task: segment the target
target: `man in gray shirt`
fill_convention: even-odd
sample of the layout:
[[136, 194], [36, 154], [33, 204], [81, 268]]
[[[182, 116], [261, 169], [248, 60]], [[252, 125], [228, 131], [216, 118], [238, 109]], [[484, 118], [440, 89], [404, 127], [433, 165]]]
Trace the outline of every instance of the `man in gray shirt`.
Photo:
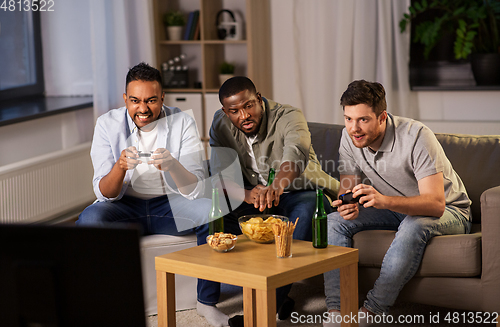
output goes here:
[[[331, 204], [338, 206], [337, 211], [328, 215], [329, 244], [351, 247], [353, 234], [365, 230], [383, 229], [398, 231], [383, 260], [380, 275], [360, 310], [364, 312], [363, 316], [387, 313], [403, 287], [414, 275], [420, 264], [427, 242], [433, 237], [438, 235], [468, 233], [471, 225], [470, 204], [464, 185], [452, 166], [432, 131], [420, 122], [411, 119], [390, 115], [386, 110], [385, 90], [381, 84], [358, 80], [349, 84], [340, 101], [344, 111], [345, 126], [339, 150], [340, 194], [352, 191], [352, 196], [359, 199], [359, 203], [342, 204], [340, 199]], [[324, 274], [325, 284], [326, 304], [330, 313], [323, 326], [340, 326], [334, 317], [340, 314], [339, 270], [334, 270]], [[360, 326], [367, 326], [370, 319], [360, 321]]]

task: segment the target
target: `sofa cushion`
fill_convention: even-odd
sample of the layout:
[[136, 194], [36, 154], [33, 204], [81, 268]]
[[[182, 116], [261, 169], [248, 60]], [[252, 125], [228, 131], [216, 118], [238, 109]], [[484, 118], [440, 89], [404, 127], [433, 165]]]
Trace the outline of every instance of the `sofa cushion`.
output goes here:
[[[425, 277], [437, 276], [444, 277], [471, 277], [480, 275], [481, 271], [481, 233], [475, 225], [473, 233], [469, 234], [452, 235], [438, 236], [431, 239], [427, 245], [421, 265], [417, 271], [416, 276]], [[363, 231], [356, 234], [353, 239], [353, 247], [359, 249], [359, 263], [360, 267], [381, 267], [383, 259], [388, 249], [394, 238], [395, 231], [377, 230]]]
[[195, 233], [180, 236], [167, 235], [161, 234], [157, 234], [145, 236], [141, 238], [141, 249], [170, 246], [174, 247], [178, 246], [182, 248], [187, 248], [185, 245], [187, 244], [191, 246], [196, 246], [197, 238]]
[[344, 127], [343, 125], [318, 123], [309, 122], [308, 125], [310, 131], [312, 146], [322, 167], [323, 170], [331, 176], [339, 180], [338, 164], [339, 156], [338, 151], [342, 134]]
[[500, 135], [494, 136], [485, 136], [450, 134], [443, 134], [437, 133], [436, 136], [452, 164], [454, 169], [462, 179], [472, 203], [472, 210], [473, 222], [479, 223], [481, 214], [480, 199], [481, 194], [488, 189], [500, 185], [500, 175], [498, 172], [500, 165]]

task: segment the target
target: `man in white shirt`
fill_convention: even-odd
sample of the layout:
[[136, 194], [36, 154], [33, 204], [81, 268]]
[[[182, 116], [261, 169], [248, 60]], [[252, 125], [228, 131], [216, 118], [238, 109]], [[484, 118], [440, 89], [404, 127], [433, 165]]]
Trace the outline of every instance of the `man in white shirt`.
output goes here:
[[[199, 245], [206, 243], [208, 215], [211, 207], [211, 200], [207, 198], [197, 198], [203, 195], [206, 173], [202, 163], [203, 147], [193, 118], [178, 108], [163, 106], [164, 97], [160, 72], [156, 69], [144, 63], [140, 63], [129, 70], [126, 79], [126, 91], [123, 95], [125, 106], [118, 109], [111, 110], [97, 119], [92, 145], [91, 154], [94, 170], [93, 186], [97, 201], [82, 212], [76, 225], [104, 225], [120, 223], [135, 223], [141, 226], [144, 234], [156, 234], [183, 235], [196, 232]], [[218, 299], [212, 299], [213, 285], [204, 280], [198, 280], [198, 299], [206, 303], [216, 303]]]

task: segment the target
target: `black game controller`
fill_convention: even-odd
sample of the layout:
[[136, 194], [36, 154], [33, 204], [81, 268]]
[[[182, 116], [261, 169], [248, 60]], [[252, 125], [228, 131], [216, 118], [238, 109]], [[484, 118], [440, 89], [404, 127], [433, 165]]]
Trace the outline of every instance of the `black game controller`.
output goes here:
[[355, 197], [354, 199], [352, 191], [339, 196], [339, 200], [341, 200], [343, 205], [347, 204], [351, 204], [358, 203], [361, 197], [362, 196]]
[[147, 158], [151, 157], [151, 153], [149, 152], [140, 152], [139, 150], [138, 155], [139, 157], [143, 157]]

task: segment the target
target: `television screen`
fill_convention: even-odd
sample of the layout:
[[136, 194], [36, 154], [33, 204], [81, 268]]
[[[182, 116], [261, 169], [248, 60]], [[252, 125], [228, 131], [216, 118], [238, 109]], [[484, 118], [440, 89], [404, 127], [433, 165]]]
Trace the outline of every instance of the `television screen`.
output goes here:
[[0, 327], [36, 327], [123, 326], [146, 326], [145, 318], [138, 229], [116, 228], [66, 227], [31, 225], [0, 225]]

